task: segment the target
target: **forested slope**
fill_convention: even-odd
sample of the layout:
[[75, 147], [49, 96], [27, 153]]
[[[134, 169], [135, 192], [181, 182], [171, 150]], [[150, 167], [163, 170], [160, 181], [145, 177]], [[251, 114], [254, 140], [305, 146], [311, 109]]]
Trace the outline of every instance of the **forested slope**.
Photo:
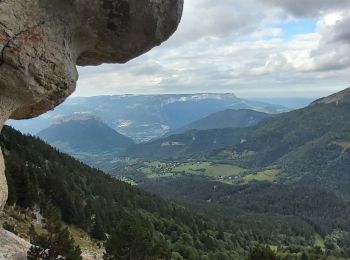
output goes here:
[[[212, 259], [231, 259], [245, 254], [259, 242], [251, 236], [235, 235], [236, 229], [222, 231], [223, 222], [216, 222], [209, 220], [173, 203], [160, 199], [126, 183], [119, 181], [112, 177], [89, 167], [66, 155], [59, 152], [36, 138], [29, 136], [25, 136], [9, 127], [5, 127], [0, 140], [6, 162], [6, 174], [9, 186], [9, 196], [8, 205], [15, 204], [23, 208], [32, 208], [37, 204], [42, 210], [49, 203], [58, 208], [64, 221], [68, 224], [72, 224], [83, 229], [98, 239], [105, 240], [105, 234], [111, 234], [119, 228], [124, 227], [122, 235], [126, 237], [133, 237], [133, 232], [151, 232], [151, 242], [149, 246], [170, 255], [187, 258], [193, 257], [206, 256]], [[275, 239], [266, 233], [266, 239]], [[137, 244], [128, 244], [138, 250]], [[127, 230], [130, 225], [138, 228]]]

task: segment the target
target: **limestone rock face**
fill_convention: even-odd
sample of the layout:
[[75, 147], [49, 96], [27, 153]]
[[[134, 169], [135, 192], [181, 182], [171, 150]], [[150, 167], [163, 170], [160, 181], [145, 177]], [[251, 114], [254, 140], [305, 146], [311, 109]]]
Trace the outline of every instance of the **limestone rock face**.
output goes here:
[[[35, 117], [53, 108], [62, 102], [74, 91], [78, 77], [76, 65], [98, 65], [104, 63], [123, 63], [148, 51], [155, 46], [168, 39], [177, 28], [182, 14], [183, 0], [0, 0], [0, 131], [3, 124], [8, 118], [23, 119]], [[6, 196], [4, 189], [3, 176], [0, 180], [0, 210]], [[3, 161], [0, 157], [0, 176], [3, 170]]]
[[0, 259], [7, 260], [23, 260], [27, 259], [27, 252], [31, 246], [28, 242], [5, 230], [1, 228], [0, 229]]

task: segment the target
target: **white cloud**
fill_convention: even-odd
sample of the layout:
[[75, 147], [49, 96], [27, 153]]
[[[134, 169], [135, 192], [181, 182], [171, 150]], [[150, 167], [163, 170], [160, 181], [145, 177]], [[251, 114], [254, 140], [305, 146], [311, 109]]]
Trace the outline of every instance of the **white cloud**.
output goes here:
[[296, 17], [314, 17], [318, 15], [322, 15], [322, 14], [337, 10], [347, 10], [350, 6], [350, 0], [258, 0], [262, 3], [268, 4], [274, 7], [280, 8], [284, 11], [291, 14]]
[[334, 26], [340, 21], [343, 19], [343, 16], [341, 12], [333, 12], [328, 14], [327, 14], [321, 19], [320, 23], [322, 23], [327, 26]]
[[[323, 95], [325, 91], [333, 92], [348, 86], [350, 62], [349, 54], [350, 32], [350, 1], [332, 0], [287, 1], [273, 0], [223, 0], [215, 2], [211, 0], [191, 0], [186, 2], [183, 20], [177, 32], [168, 42], [146, 54], [124, 65], [105, 65], [98, 67], [79, 68], [80, 74], [76, 96], [86, 96], [106, 94], [145, 93], [182, 93], [205, 92], [234, 92], [253, 97], [263, 95], [294, 95], [298, 93]], [[291, 21], [298, 21], [303, 27], [304, 16], [315, 23], [316, 30], [297, 33], [285, 25]]]

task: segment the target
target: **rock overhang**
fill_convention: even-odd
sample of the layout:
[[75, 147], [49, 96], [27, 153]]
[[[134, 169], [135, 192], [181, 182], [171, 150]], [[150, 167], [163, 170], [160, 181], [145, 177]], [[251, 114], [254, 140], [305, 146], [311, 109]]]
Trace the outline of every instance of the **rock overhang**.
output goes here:
[[[65, 100], [75, 89], [78, 76], [76, 66], [99, 65], [105, 63], [124, 63], [148, 51], [169, 38], [176, 30], [181, 18], [183, 5], [183, 0], [20, 0], [0, 0], [0, 131], [6, 119], [26, 119], [35, 117], [52, 109]], [[7, 199], [7, 185], [4, 173], [4, 163], [0, 149], [0, 211]]]
[[65, 100], [75, 89], [78, 76], [76, 65], [84, 66], [108, 63], [124, 63], [146, 52], [165, 41], [175, 32], [180, 21], [183, 5], [183, 0], [36, 0], [23, 0], [19, 2], [14, 0], [3, 0], [0, 4], [0, 48], [1, 52], [0, 71], [0, 83], [1, 95], [6, 94], [8, 98], [16, 99], [17, 108], [13, 112], [10, 117], [14, 119], [25, 119], [37, 116], [53, 108]]

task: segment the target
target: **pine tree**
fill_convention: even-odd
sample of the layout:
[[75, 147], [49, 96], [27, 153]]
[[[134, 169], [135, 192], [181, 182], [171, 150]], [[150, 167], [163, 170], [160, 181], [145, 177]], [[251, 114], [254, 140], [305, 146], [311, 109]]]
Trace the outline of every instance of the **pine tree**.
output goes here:
[[101, 217], [96, 216], [96, 217], [92, 226], [91, 234], [95, 239], [100, 240], [105, 240], [106, 238], [105, 232], [101, 224], [102, 222], [100, 218]]
[[171, 253], [167, 241], [159, 235], [157, 236], [148, 220], [140, 215], [136, 216], [124, 216], [117, 228], [114, 231], [108, 240], [105, 247], [106, 251], [104, 258], [106, 260], [119, 260], [126, 259], [124, 260], [135, 259], [170, 259]]

